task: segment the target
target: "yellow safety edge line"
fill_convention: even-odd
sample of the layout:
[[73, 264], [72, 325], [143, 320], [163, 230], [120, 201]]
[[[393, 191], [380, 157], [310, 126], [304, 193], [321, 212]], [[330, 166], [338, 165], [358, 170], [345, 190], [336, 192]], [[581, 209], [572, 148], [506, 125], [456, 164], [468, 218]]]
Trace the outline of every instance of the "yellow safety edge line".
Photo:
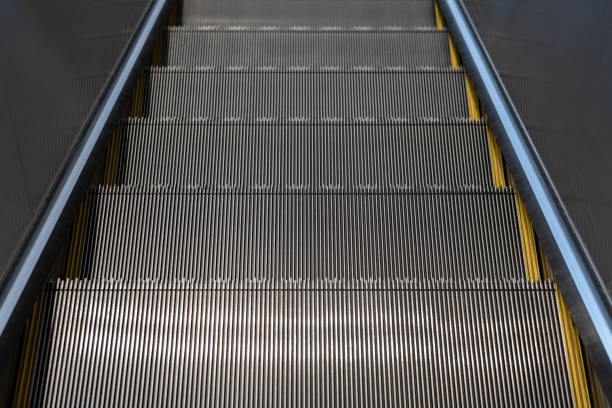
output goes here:
[[541, 278], [536, 249], [536, 245], [533, 227], [527, 213], [526, 209], [518, 191], [515, 191], [515, 198], [521, 238], [524, 262], [526, 271], [527, 279], [531, 281], [539, 281]]
[[538, 240], [538, 247], [540, 255], [541, 265], [542, 263], [542, 269], [541, 271], [542, 279], [549, 280], [553, 281], [553, 276], [552, 269], [542, 247], [541, 243]]
[[439, 29], [443, 29], [445, 28], [445, 24], [444, 19], [443, 17], [437, 1], [435, 2], [434, 3], [434, 11], [435, 15], [436, 27]]
[[519, 224], [524, 261], [528, 280], [533, 281], [539, 281], [541, 277], [537, 255], [537, 251], [534, 228], [529, 218], [524, 204], [519, 192], [516, 189], [516, 185], [513, 178], [506, 167], [506, 174], [510, 184], [515, 190], [515, 197], [517, 216]]
[[580, 342], [577, 330], [573, 324], [570, 316], [569, 311], [557, 285], [555, 285], [556, 296], [560, 321], [563, 335], [564, 345], [573, 401], [575, 407], [591, 407], [585, 370]]
[[36, 301], [26, 329], [22, 354], [19, 369], [17, 384], [13, 401], [13, 406], [20, 407], [24, 407], [28, 405], [28, 401], [32, 380], [33, 372], [37, 354], [36, 355], [40, 331], [42, 311], [46, 292], [44, 285], [41, 295]]
[[451, 35], [449, 34], [448, 36], [449, 48], [451, 63], [452, 68], [457, 68], [461, 67], [461, 61], [459, 57], [459, 54], [457, 50], [454, 42]]
[[481, 120], [481, 115], [479, 107], [479, 101], [477, 96], [472, 82], [466, 72], [465, 76], [465, 80], [467, 95], [469, 111], [469, 116], [471, 120]]
[[487, 123], [487, 136], [493, 181], [496, 187], [506, 187], [506, 183], [504, 173], [504, 168], [502, 156], [501, 151], [498, 145], [495, 137], [489, 125]]

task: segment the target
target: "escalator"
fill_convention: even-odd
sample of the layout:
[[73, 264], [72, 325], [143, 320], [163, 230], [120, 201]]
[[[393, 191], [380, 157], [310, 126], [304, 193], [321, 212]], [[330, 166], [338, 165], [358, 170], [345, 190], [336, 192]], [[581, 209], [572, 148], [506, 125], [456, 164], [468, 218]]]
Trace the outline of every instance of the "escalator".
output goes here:
[[151, 66], [139, 78], [129, 116], [120, 122], [111, 141], [99, 184], [90, 188], [76, 218], [62, 275], [47, 282], [26, 327], [14, 400], [16, 406], [411, 406], [589, 406], [597, 401], [597, 390], [568, 312], [486, 119], [435, 3], [423, 0], [295, 1], [184, 1], [156, 44]]

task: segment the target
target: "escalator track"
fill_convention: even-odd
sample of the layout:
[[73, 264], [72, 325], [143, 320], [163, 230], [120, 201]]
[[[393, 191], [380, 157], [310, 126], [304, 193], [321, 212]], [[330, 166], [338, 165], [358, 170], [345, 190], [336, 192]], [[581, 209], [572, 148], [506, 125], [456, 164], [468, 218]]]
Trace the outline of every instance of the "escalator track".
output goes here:
[[122, 120], [112, 138], [100, 183], [89, 191], [74, 222], [64, 275], [48, 281], [27, 324], [14, 400], [16, 406], [381, 406], [385, 405], [488, 406], [590, 406], [598, 395], [573, 324], [509, 173], [437, 6], [426, 0], [290, 1], [185, 1], [156, 44], [152, 64], [138, 79], [129, 117]]

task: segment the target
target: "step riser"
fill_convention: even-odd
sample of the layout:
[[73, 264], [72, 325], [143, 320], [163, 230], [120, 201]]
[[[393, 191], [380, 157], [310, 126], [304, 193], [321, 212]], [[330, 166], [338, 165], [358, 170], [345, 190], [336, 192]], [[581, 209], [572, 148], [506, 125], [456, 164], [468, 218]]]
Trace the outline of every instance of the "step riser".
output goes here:
[[356, 121], [360, 119], [421, 118], [427, 117], [446, 118], [469, 118], [464, 71], [392, 73], [216, 73], [160, 70], [148, 71], [146, 78], [145, 105], [143, 116], [160, 117], [198, 117], [215, 119], [238, 118], [249, 119], [270, 118], [282, 121], [288, 121], [303, 118], [316, 122], [331, 118], [346, 121]]
[[375, 279], [380, 281], [419, 278], [524, 278], [514, 194], [508, 193], [459, 194], [347, 194], [207, 194], [192, 192], [159, 194], [153, 191], [112, 193], [113, 189], [92, 193], [80, 275], [89, 278], [120, 279], [184, 279], [229, 280], [264, 279], [275, 281], [336, 279], [349, 280]]
[[304, 26], [363, 26], [435, 26], [434, 9], [431, 1], [363, 0], [356, 1], [330, 0], [212, 0], [205, 1], [197, 0], [184, 0], [183, 5], [183, 17], [181, 21], [183, 25], [199, 26], [204, 25], [244, 25], [251, 26], [272, 25], [291, 26], [295, 25]]
[[167, 51], [163, 61], [165, 65], [178, 66], [211, 66], [222, 68], [241, 66], [250, 67], [308, 67], [312, 68], [333, 67], [351, 68], [358, 66], [385, 67], [436, 66], [451, 66], [448, 39], [448, 34], [444, 31], [405, 32], [397, 33], [382, 32], [378, 33], [356, 32], [233, 32], [173, 30], [166, 33]]
[[169, 124], [135, 121], [122, 125], [121, 143], [115, 184], [148, 185], [236, 186], [240, 187], [305, 185], [314, 188], [333, 185], [348, 188], [363, 186], [387, 187], [392, 186], [492, 186], [486, 131], [485, 125], [353, 126], [201, 125], [183, 123]]

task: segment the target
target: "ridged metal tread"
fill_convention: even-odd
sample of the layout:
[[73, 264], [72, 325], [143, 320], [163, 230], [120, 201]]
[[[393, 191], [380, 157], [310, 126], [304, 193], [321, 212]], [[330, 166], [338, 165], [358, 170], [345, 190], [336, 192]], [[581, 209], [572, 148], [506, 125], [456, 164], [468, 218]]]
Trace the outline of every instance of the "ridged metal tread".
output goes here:
[[169, 28], [164, 34], [166, 50], [162, 58], [162, 65], [179, 66], [211, 66], [222, 68], [241, 66], [248, 67], [272, 66], [282, 69], [293, 67], [308, 67], [316, 69], [326, 67], [352, 68], [358, 66], [380, 67], [433, 66], [451, 66], [448, 35], [445, 30], [429, 29], [362, 30], [351, 28], [339, 30], [276, 30], [257, 28], [250, 30], [207, 29], [187, 27]]
[[128, 185], [147, 185], [238, 186], [242, 187], [303, 185], [314, 188], [333, 185], [343, 187], [372, 186], [385, 187], [402, 185], [415, 186], [493, 186], [487, 141], [486, 124], [482, 122], [454, 121], [424, 121], [405, 124], [340, 125], [211, 124], [190, 120], [135, 119], [122, 123], [116, 176], [112, 183]]
[[314, 289], [296, 287], [284, 290], [236, 290], [231, 287], [213, 288], [206, 284], [179, 282], [170, 283], [61, 281], [50, 284], [45, 295], [45, 311], [29, 401], [36, 406], [248, 406], [261, 407], [284, 406], [571, 406], [571, 399], [554, 289], [550, 283], [473, 282], [453, 283], [430, 281], [406, 283], [400, 290]]
[[331, 25], [382, 26], [434, 26], [435, 22], [433, 1], [427, 0], [413, 0], [409, 1], [395, 0], [263, 0], [184, 0], [181, 24], [194, 26], [207, 25], [220, 25], [259, 26], [263, 25], [300, 26], [327, 26]]
[[372, 119], [410, 118], [417, 119], [426, 117], [445, 118], [465, 118], [469, 116], [465, 79], [465, 73], [462, 69], [424, 68], [402, 70], [337, 72], [333, 71], [311, 72], [246, 71], [242, 70], [220, 72], [208, 69], [165, 67], [145, 71], [145, 84], [144, 103], [142, 116], [191, 118], [196, 117], [223, 120], [227, 118], [266, 119], [284, 122], [299, 120], [318, 122], [330, 119], [348, 122]]
[[511, 189], [467, 190], [412, 189], [402, 193], [347, 193], [269, 192], [216, 192], [194, 188], [154, 188], [100, 187], [90, 192], [83, 247], [78, 276], [93, 279], [190, 279], [243, 281], [251, 279], [275, 281], [294, 280], [373, 280], [388, 281], [417, 278], [510, 278], [521, 279], [525, 276], [514, 193]]

